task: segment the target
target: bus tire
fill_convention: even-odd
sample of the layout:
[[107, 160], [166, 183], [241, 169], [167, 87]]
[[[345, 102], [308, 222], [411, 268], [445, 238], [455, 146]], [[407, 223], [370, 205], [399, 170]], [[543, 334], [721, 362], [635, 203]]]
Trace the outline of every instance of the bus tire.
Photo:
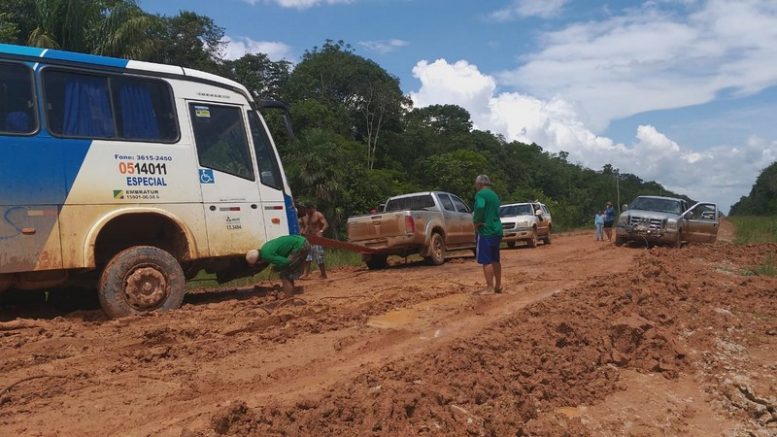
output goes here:
[[113, 257], [102, 272], [99, 283], [98, 295], [102, 308], [109, 317], [117, 318], [156, 311], [165, 311], [177, 308], [182, 304], [185, 293], [185, 276], [180, 264], [170, 253], [153, 246], [135, 246], [122, 251]]

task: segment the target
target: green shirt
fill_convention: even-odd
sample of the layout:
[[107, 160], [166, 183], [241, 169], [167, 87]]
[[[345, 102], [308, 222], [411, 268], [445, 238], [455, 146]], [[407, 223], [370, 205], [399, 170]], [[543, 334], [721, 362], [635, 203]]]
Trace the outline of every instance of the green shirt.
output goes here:
[[278, 270], [282, 270], [289, 266], [289, 256], [303, 247], [306, 241], [304, 237], [297, 235], [287, 235], [266, 242], [260, 249], [260, 255], [262, 260], [271, 264]]
[[487, 186], [476, 193], [473, 218], [477, 232], [482, 236], [486, 237], [497, 236], [502, 236], [502, 227], [499, 212], [501, 201], [497, 194]]

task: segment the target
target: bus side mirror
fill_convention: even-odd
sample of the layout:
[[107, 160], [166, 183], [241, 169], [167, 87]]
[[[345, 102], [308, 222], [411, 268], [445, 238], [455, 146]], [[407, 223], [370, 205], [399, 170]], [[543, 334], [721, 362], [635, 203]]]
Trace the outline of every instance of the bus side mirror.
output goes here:
[[288, 135], [291, 140], [295, 139], [295, 136], [291, 119], [289, 107], [283, 102], [275, 100], [264, 100], [257, 102], [260, 109], [280, 110], [283, 114], [283, 120], [287, 135]]

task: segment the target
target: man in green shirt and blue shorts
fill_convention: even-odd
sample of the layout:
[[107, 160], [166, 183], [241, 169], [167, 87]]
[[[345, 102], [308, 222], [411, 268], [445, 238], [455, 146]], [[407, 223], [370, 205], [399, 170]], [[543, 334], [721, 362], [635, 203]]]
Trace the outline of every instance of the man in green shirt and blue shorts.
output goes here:
[[278, 271], [282, 280], [284, 292], [287, 296], [293, 295], [294, 287], [294, 281], [298, 279], [304, 267], [306, 259], [311, 248], [310, 244], [304, 237], [297, 235], [284, 236], [268, 241], [258, 250], [251, 250], [246, 256], [246, 260], [249, 265], [253, 266], [260, 262], [268, 263], [273, 266], [274, 270]]
[[491, 182], [489, 177], [485, 175], [478, 175], [475, 184], [477, 191], [473, 215], [473, 221], [475, 226], [477, 243], [476, 252], [477, 262], [482, 265], [488, 290], [497, 293], [502, 293], [501, 278], [500, 247], [503, 234], [499, 212], [501, 201], [497, 194], [491, 189]]

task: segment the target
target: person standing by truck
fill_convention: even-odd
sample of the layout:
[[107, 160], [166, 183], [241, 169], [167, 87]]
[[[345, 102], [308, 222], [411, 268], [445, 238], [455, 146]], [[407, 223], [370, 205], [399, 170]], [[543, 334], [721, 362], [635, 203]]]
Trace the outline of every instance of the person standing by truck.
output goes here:
[[612, 202], [607, 201], [606, 206], [604, 213], [604, 230], [607, 236], [608, 241], [612, 241], [612, 228], [614, 224], [615, 220], [615, 211]]
[[305, 261], [311, 248], [310, 244], [304, 237], [297, 235], [289, 235], [276, 238], [272, 240], [265, 242], [259, 250], [252, 250], [247, 253], [246, 260], [250, 266], [254, 266], [261, 261], [272, 265], [274, 269], [280, 273], [284, 292], [287, 297], [292, 296], [294, 289], [294, 282], [299, 276], [304, 267]]
[[603, 211], [599, 210], [595, 215], [594, 222], [596, 229], [596, 241], [603, 241], [604, 235], [603, 231], [604, 225], [604, 220], [605, 216]]
[[[328, 222], [322, 213], [316, 209], [315, 205], [307, 205], [305, 208], [306, 213], [301, 220], [301, 231], [303, 235], [307, 237], [320, 236], [329, 228]], [[327, 275], [325, 265], [325, 256], [323, 246], [313, 244], [311, 248], [306, 260], [302, 279], [306, 278], [310, 275], [311, 267], [311, 263], [314, 262], [318, 265], [321, 279], [327, 279]]]
[[499, 212], [501, 201], [497, 194], [491, 188], [491, 179], [486, 175], [478, 175], [475, 181], [476, 192], [473, 216], [477, 237], [476, 258], [478, 263], [482, 265], [487, 287], [491, 291], [502, 293], [501, 276], [500, 247], [503, 234]]

